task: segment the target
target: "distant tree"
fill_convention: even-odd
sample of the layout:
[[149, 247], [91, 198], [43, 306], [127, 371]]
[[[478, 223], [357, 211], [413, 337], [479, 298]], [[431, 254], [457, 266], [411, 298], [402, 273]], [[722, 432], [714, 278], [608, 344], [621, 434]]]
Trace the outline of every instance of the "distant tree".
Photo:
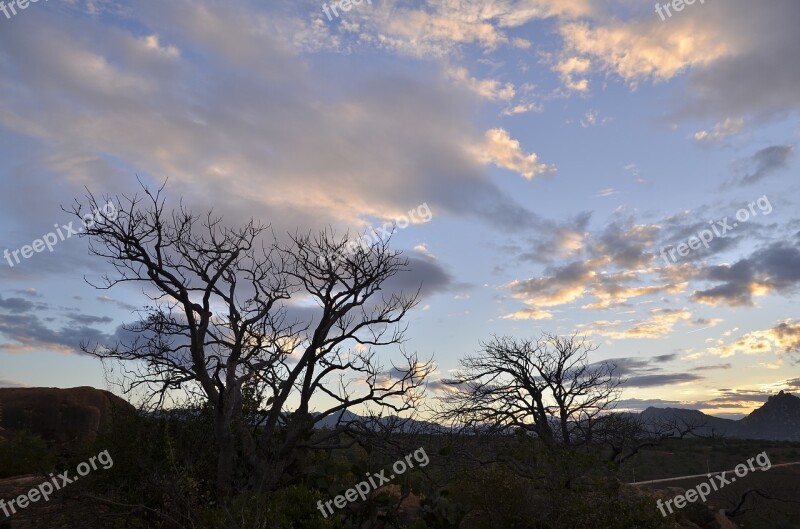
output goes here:
[[[406, 270], [408, 261], [389, 248], [387, 239], [353, 252], [341, 252], [348, 242], [327, 230], [316, 236], [296, 235], [280, 245], [267, 227], [252, 221], [238, 228], [227, 227], [212, 212], [198, 217], [182, 206], [167, 213], [162, 188], [153, 193], [144, 186], [144, 196], [116, 197], [116, 218], [98, 218], [81, 234], [90, 238], [90, 253], [106, 259], [117, 272], [96, 286], [105, 290], [121, 283], [141, 283], [154, 305], [145, 308], [138, 323], [125, 326], [121, 338], [114, 344], [82, 344], [84, 351], [102, 359], [134, 363], [125, 373], [125, 392], [142, 391], [152, 406], [160, 407], [178, 389], [203, 398], [214, 411], [213, 437], [218, 447], [217, 493], [225, 497], [233, 491], [236, 462], [246, 465], [252, 487], [270, 489], [276, 487], [300, 453], [326, 441], [309, 435], [316, 423], [359, 405], [373, 404], [399, 413], [416, 407], [432, 364], [402, 350], [402, 361], [388, 371], [377, 362], [376, 347], [403, 344], [405, 327], [400, 323], [417, 302], [418, 294], [384, 293], [387, 280]], [[254, 415], [252, 399], [257, 392], [267, 397], [258, 427], [248, 423]], [[84, 205], [77, 202], [71, 211], [81, 219], [83, 210], [98, 211], [98, 202], [90, 192]], [[302, 317], [296, 308], [300, 299], [306, 309]], [[346, 432], [344, 425], [329, 435]], [[335, 261], [324, 256], [345, 255]]]
[[701, 432], [708, 427], [706, 422], [696, 417], [690, 417], [668, 416], [647, 420], [637, 414], [621, 413], [612, 413], [600, 417], [593, 425], [591, 433], [591, 440], [608, 447], [609, 461], [619, 465], [635, 456], [644, 448], [659, 446], [668, 439], [681, 439], [691, 436], [695, 437], [720, 438], [718, 434], [703, 435]]
[[460, 363], [461, 368], [449, 383], [455, 388], [442, 398], [442, 405], [437, 414], [439, 419], [463, 428], [474, 428], [492, 431], [505, 431], [516, 427], [537, 436], [547, 445], [568, 445], [587, 442], [593, 423], [605, 412], [611, 409], [619, 394], [620, 379], [614, 375], [615, 366], [605, 362], [590, 364], [587, 355], [597, 348], [583, 339], [545, 334], [536, 340], [498, 337], [482, 344], [480, 352], [462, 359]]

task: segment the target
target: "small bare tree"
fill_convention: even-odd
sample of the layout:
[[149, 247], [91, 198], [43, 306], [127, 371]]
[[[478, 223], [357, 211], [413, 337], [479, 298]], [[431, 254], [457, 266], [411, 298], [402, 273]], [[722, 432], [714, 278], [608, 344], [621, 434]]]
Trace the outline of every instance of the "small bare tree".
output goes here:
[[545, 334], [536, 340], [496, 337], [482, 345], [482, 350], [477, 354], [468, 356], [461, 361], [461, 369], [451, 382], [456, 389], [442, 398], [442, 405], [437, 414], [439, 419], [461, 427], [500, 430], [518, 428], [536, 435], [547, 445], [581, 443], [586, 441], [593, 422], [604, 412], [609, 410], [618, 397], [619, 378], [614, 375], [615, 366], [606, 363], [590, 364], [587, 355], [596, 348], [582, 339]]
[[[82, 235], [90, 238], [90, 253], [106, 259], [117, 273], [104, 277], [98, 288], [107, 289], [126, 282], [142, 283], [153, 305], [144, 309], [139, 323], [124, 326], [124, 335], [115, 344], [83, 344], [84, 351], [100, 358], [132, 363], [137, 367], [127, 372], [125, 391], [143, 391], [153, 406], [160, 407], [166, 397], [179, 389], [204, 399], [214, 410], [214, 436], [219, 451], [217, 481], [218, 495], [227, 497], [232, 491], [236, 461], [246, 464], [252, 487], [275, 488], [301, 450], [313, 448], [310, 433], [316, 422], [359, 405], [372, 403], [399, 413], [416, 407], [432, 364], [402, 350], [402, 362], [387, 371], [377, 360], [376, 347], [403, 344], [405, 327], [399, 323], [417, 303], [418, 294], [382, 293], [388, 279], [406, 270], [408, 263], [383, 240], [355, 252], [343, 250], [348, 242], [327, 230], [316, 237], [294, 235], [285, 246], [267, 237], [269, 228], [251, 221], [241, 228], [228, 228], [212, 212], [200, 218], [183, 207], [166, 213], [163, 187], [154, 193], [144, 187], [144, 197], [115, 197], [117, 215], [100, 218], [89, 224]], [[263, 422], [257, 429], [243, 419], [242, 387], [253, 384], [268, 394]], [[85, 206], [77, 202], [72, 212], [80, 218], [83, 210], [100, 210], [96, 198], [89, 192]], [[302, 312], [297, 309], [299, 299], [312, 309]], [[322, 402], [334, 404], [315, 411]], [[332, 255], [344, 255], [338, 260], [327, 259]]]
[[767, 487], [768, 491], [763, 488], [749, 488], [743, 492], [726, 492], [726, 500], [733, 508], [723, 510], [725, 515], [731, 518], [741, 516], [749, 512], [758, 511], [770, 511], [770, 502], [775, 502], [793, 504], [800, 504], [800, 500], [793, 497], [791, 493], [787, 492], [785, 485], [781, 491], [780, 483]]
[[644, 448], [659, 446], [668, 439], [682, 439], [689, 436], [714, 438], [719, 436], [713, 433], [707, 437], [701, 433], [707, 426], [706, 422], [698, 418], [692, 417], [667, 416], [649, 420], [643, 418], [639, 415], [616, 413], [603, 415], [592, 425], [591, 440], [597, 443], [607, 446], [609, 450], [609, 460], [613, 463], [620, 465], [637, 455]]

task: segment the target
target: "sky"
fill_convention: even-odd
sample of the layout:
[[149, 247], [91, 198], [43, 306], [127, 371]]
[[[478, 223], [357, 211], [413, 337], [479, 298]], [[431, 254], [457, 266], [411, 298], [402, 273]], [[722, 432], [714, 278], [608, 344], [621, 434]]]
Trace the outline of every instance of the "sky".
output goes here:
[[424, 283], [421, 303], [409, 316], [406, 348], [437, 361], [431, 392], [447, 391], [439, 381], [495, 334], [537, 338], [542, 332], [583, 335], [598, 347], [591, 361], [613, 361], [626, 379], [620, 409], [679, 406], [736, 418], [762, 405], [771, 393], [800, 390], [800, 313], [800, 230], [798, 165], [800, 86], [800, 4], [795, 0], [702, 0], [676, 6], [637, 0], [363, 0], [358, 4], [295, 0], [173, 0], [167, 1], [45, 0], [0, 14], [0, 214], [3, 259], [0, 263], [0, 386], [107, 387], [102, 365], [79, 351], [79, 342], [110, 337], [147, 302], [141, 291], [126, 285], [108, 291], [92, 288], [108, 267], [87, 252], [87, 240], [72, 235], [26, 258], [20, 249], [72, 220], [63, 210], [86, 193], [129, 195], [164, 182], [171, 205], [181, 200], [197, 212], [212, 208], [233, 226], [254, 217], [281, 233], [332, 228], [358, 231], [398, 223], [392, 242], [413, 264], [408, 281]]

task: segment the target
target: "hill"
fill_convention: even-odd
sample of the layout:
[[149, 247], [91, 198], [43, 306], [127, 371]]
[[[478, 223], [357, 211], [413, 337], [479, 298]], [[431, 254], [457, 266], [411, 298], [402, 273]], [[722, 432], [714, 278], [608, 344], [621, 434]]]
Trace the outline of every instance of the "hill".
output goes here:
[[640, 414], [641, 418], [649, 421], [668, 420], [676, 419], [680, 421], [704, 425], [696, 431], [701, 436], [708, 436], [712, 434], [744, 439], [755, 439], [781, 441], [800, 441], [800, 397], [782, 391], [778, 394], [770, 397], [764, 405], [739, 421], [711, 416], [696, 410], [676, 408], [661, 408], [649, 407]]

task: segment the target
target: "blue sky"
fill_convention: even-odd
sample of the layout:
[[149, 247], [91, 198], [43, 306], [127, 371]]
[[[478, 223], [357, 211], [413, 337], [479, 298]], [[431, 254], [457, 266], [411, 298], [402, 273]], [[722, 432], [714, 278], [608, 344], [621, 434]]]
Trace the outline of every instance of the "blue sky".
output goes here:
[[[800, 316], [796, 311], [800, 269], [797, 160], [800, 65], [796, 59], [800, 5], [794, 0], [696, 2], [662, 21], [649, 1], [515, 0], [365, 1], [329, 21], [320, 1], [173, 1], [167, 2], [55, 1], [32, 4], [8, 18], [0, 13], [0, 167], [3, 250], [15, 251], [70, 220], [61, 209], [89, 188], [97, 194], [135, 193], [139, 179], [151, 186], [168, 179], [167, 195], [201, 211], [212, 207], [233, 225], [255, 216], [281, 232], [332, 227], [359, 230], [391, 221], [426, 203], [433, 217], [398, 231], [392, 241], [419, 265], [413, 278], [426, 281], [425, 296], [411, 317], [407, 348], [436, 358], [441, 379], [491, 334], [582, 333], [599, 346], [593, 360], [613, 359], [627, 379], [622, 407], [683, 406], [732, 417], [750, 411], [780, 389], [799, 390]], [[0, 385], [106, 387], [102, 366], [77, 351], [79, 340], [109, 337], [146, 299], [136, 289], [95, 290], [84, 281], [99, 278], [105, 265], [87, 254], [86, 241], [73, 237], [18, 263], [0, 262]], [[660, 254], [727, 218], [731, 229], [669, 263]], [[742, 207], [748, 219], [732, 227]]]

